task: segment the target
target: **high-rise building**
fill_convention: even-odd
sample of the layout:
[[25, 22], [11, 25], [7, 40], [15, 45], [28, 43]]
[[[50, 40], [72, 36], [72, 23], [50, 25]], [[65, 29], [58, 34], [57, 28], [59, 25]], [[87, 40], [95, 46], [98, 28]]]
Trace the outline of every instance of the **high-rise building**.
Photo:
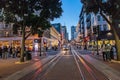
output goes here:
[[69, 37], [69, 33], [67, 31], [66, 38], [68, 41], [69, 39], [68, 40]]
[[62, 32], [61, 30], [62, 34], [61, 32], [62, 38], [62, 40], [63, 44], [67, 42], [68, 40], [68, 35], [66, 26], [62, 26]]
[[67, 39], [67, 31], [66, 26], [62, 26], [62, 31], [64, 40], [65, 39]]
[[75, 37], [76, 31], [76, 26], [71, 26], [71, 39], [72, 41]]

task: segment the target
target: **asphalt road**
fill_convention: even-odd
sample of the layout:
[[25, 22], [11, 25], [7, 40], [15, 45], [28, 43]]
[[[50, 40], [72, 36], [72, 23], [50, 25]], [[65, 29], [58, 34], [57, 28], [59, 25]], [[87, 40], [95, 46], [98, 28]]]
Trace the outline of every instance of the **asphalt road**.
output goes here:
[[60, 54], [59, 52], [60, 56], [59, 56], [53, 60], [48, 61], [47, 63], [35, 71], [27, 75], [20, 79], [21, 80], [108, 80], [106, 76], [96, 69], [90, 64], [88, 63], [83, 59], [79, 57], [76, 57], [80, 55], [78, 54], [77, 56], [76, 53], [74, 51], [70, 52], [71, 51], [62, 51]]

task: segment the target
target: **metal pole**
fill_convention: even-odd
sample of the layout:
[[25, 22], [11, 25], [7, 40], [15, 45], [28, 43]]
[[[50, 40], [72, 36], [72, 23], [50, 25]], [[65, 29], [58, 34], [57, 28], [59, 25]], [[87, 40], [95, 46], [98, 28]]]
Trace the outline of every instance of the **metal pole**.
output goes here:
[[99, 51], [98, 44], [98, 35], [96, 41], [97, 39], [97, 55], [99, 55]]
[[96, 38], [97, 42], [97, 55], [99, 55], [99, 51], [98, 42], [99, 30], [99, 26], [95, 27], [97, 28], [97, 38], [96, 36], [97, 40]]
[[41, 55], [41, 41], [40, 43], [40, 57]]
[[41, 36], [40, 38], [40, 55], [38, 56], [42, 56], [41, 53]]

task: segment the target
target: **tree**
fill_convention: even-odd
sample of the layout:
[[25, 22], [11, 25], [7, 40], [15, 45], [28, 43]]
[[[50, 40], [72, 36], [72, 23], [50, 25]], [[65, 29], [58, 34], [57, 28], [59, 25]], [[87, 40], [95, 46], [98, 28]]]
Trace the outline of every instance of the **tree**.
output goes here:
[[[107, 1], [103, 0], [81, 0], [81, 1], [83, 4], [87, 13], [92, 12], [96, 13], [100, 12], [101, 16], [106, 20], [111, 27], [113, 34], [115, 38], [116, 45], [117, 49], [117, 59], [120, 60], [120, 45], [119, 47], [120, 43], [120, 41], [119, 38], [120, 40], [117, 30], [116, 32], [116, 28], [115, 23], [117, 19], [119, 22], [120, 16], [120, 1], [118, 0], [105, 0]], [[109, 15], [111, 18], [112, 19], [108, 19], [105, 15]]]
[[[1, 8], [4, 8], [4, 12], [9, 13], [11, 13], [17, 20], [15, 21], [14, 19], [13, 22], [18, 25], [14, 27], [14, 30], [18, 30], [20, 27], [22, 31], [22, 43], [21, 56], [20, 61], [23, 62], [24, 62], [24, 58], [23, 54], [24, 54], [25, 41], [27, 38], [28, 37], [32, 34], [34, 34], [38, 32], [39, 31], [41, 31], [42, 32], [41, 35], [42, 35], [43, 31], [50, 27], [51, 27], [50, 21], [55, 19], [56, 18], [60, 17], [62, 13], [62, 7], [61, 9], [62, 2], [59, 0], [17, 0], [19, 1], [13, 0], [1, 0], [0, 5]], [[25, 28], [27, 27], [30, 27], [31, 30], [29, 32], [25, 32]], [[9, 21], [11, 20], [6, 20]], [[9, 17], [8, 15], [7, 17]], [[11, 18], [13, 19], [13, 17]]]

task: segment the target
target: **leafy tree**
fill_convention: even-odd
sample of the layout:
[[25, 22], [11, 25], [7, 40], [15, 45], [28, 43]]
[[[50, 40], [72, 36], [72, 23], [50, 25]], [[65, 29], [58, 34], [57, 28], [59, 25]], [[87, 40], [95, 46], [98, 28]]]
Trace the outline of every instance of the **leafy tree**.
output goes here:
[[[21, 56], [20, 61], [23, 62], [24, 62], [24, 56], [23, 58], [24, 51], [25, 41], [31, 34], [35, 34], [39, 32], [42, 33], [39, 35], [42, 35], [44, 30], [45, 30], [50, 27], [51, 27], [50, 21], [55, 19], [56, 18], [60, 17], [62, 13], [62, 9], [61, 7], [62, 3], [61, 0], [1, 0], [0, 5], [1, 8], [4, 8], [4, 11], [7, 13], [12, 13], [10, 14], [15, 16], [11, 18], [13, 19], [16, 18], [16, 19], [12, 21], [14, 22], [16, 26], [15, 25], [14, 30], [18, 30], [20, 27], [22, 30], [22, 45]], [[28, 27], [31, 29], [29, 32], [25, 32], [25, 28]], [[6, 21], [10, 21], [11, 17], [10, 18], [6, 18], [9, 19]], [[7, 17], [9, 17], [8, 15]]]
[[[119, 38], [120, 40], [118, 33], [120, 32], [116, 30], [118, 30], [118, 26], [117, 28], [115, 24], [117, 20], [120, 24], [119, 20], [120, 18], [120, 1], [118, 0], [81, 0], [81, 1], [83, 4], [87, 13], [92, 12], [96, 13], [100, 12], [101, 16], [106, 20], [111, 27], [113, 34], [115, 38], [116, 45], [117, 49], [117, 59], [120, 60], [120, 45], [119, 47], [120, 43], [120, 41]], [[108, 19], [105, 15], [109, 15], [111, 18], [112, 19]]]

